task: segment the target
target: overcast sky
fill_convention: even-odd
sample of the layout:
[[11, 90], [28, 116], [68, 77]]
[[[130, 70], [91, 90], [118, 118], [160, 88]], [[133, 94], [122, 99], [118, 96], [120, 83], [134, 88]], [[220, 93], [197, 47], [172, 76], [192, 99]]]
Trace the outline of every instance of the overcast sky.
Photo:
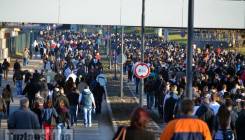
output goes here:
[[[24, 22], [47, 23], [60, 23], [81, 24], [85, 24], [124, 25], [139, 26], [141, 22], [141, 0], [0, 0], [0, 21], [11, 22]], [[245, 1], [233, 0], [195, 0], [195, 22], [194, 20], [195, 27], [212, 28], [241, 28], [245, 29]], [[188, 0], [146, 0], [146, 26], [171, 27], [186, 27], [187, 23], [187, 12]]]

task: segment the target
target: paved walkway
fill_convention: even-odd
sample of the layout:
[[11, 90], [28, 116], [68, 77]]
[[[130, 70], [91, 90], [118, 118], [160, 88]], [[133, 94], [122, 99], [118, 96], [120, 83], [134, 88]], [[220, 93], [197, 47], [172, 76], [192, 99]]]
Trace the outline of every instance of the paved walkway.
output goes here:
[[[155, 136], [159, 136], [160, 138], [160, 134], [162, 133], [162, 131], [166, 125], [165, 123], [156, 123], [155, 121], [151, 120], [147, 127], [148, 130], [153, 132], [157, 135]], [[135, 99], [137, 102], [138, 104], [139, 102], [139, 95], [135, 95], [136, 91], [136, 87], [134, 83], [135, 82], [124, 82], [124, 86], [127, 86], [129, 89], [131, 93], [135, 98]], [[143, 105], [146, 106], [147, 104], [146, 96], [144, 93], [143, 98]], [[150, 111], [152, 112], [150, 113], [158, 115], [158, 110], [156, 109], [154, 109]], [[128, 81], [126, 80], [125, 79], [127, 79], [126, 75], [125, 77], [124, 75], [124, 80], [124, 81]]]
[[[108, 140], [112, 139], [114, 134], [113, 131], [112, 124], [109, 117], [109, 114], [106, 101], [103, 101], [102, 106], [102, 113], [99, 115], [94, 115], [93, 118], [93, 123], [91, 128], [86, 128], [83, 126], [81, 114], [79, 114], [78, 126], [74, 127], [73, 129], [74, 135], [74, 139], [78, 139], [95, 140]], [[0, 89], [0, 93], [2, 92], [2, 88], [5, 87], [6, 84], [10, 84], [14, 97], [14, 101], [10, 106], [10, 113], [17, 109], [19, 106], [19, 100], [20, 98], [16, 96], [16, 89], [13, 83], [13, 70], [11, 69], [9, 73], [9, 77], [8, 80], [3, 80], [2, 82], [2, 86]], [[31, 70], [32, 72], [36, 69], [38, 70], [42, 69], [42, 61], [39, 59], [32, 59], [34, 60], [30, 60], [29, 66], [23, 67], [22, 66], [22, 70]], [[7, 128], [7, 120], [6, 118], [2, 120], [2, 128], [5, 129]], [[0, 135], [0, 139], [2, 139], [4, 135]], [[14, 61], [16, 60], [11, 60]]]

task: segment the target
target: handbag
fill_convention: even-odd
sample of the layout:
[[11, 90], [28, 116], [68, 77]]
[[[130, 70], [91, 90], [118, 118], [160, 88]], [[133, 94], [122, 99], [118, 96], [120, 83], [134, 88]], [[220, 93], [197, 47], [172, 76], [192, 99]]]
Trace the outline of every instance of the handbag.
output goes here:
[[123, 138], [121, 140], [125, 140], [126, 133], [127, 129], [124, 127], [123, 127], [118, 135], [115, 139], [116, 140], [120, 140], [120, 138]]
[[57, 122], [56, 124], [56, 119], [52, 114], [51, 120], [51, 124], [52, 126], [56, 126]]

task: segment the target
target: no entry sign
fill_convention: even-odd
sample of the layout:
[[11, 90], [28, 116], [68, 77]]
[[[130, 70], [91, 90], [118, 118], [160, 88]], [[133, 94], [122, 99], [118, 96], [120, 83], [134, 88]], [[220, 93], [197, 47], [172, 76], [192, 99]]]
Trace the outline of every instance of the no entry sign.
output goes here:
[[150, 69], [148, 65], [144, 63], [139, 63], [135, 65], [134, 72], [136, 77], [142, 79], [147, 78], [148, 77], [150, 73]]

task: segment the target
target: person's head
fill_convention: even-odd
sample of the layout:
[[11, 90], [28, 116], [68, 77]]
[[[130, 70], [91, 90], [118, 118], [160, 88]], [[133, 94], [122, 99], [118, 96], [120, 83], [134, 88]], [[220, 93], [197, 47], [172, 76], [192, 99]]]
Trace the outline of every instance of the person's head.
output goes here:
[[11, 88], [9, 84], [7, 84], [6, 87], [7, 90], [11, 91]]
[[47, 103], [47, 107], [50, 108], [53, 106], [52, 100], [48, 100]]
[[193, 104], [192, 100], [188, 99], [185, 99], [181, 101], [181, 107], [180, 105], [181, 113], [184, 115], [191, 115], [193, 112], [194, 102]]
[[131, 116], [131, 121], [130, 119], [131, 123], [130, 121], [130, 126], [136, 128], [145, 128], [147, 123], [149, 120], [149, 115], [146, 111], [146, 110], [142, 108], [138, 108], [134, 110]]
[[65, 89], [61, 88], [59, 90], [60, 95], [65, 95], [64, 90]]
[[233, 106], [233, 102], [230, 98], [226, 98], [228, 99], [225, 99], [225, 105], [229, 111], [232, 111]]
[[240, 103], [241, 109], [245, 109], [245, 101], [243, 99]]
[[29, 108], [29, 102], [28, 98], [25, 97], [21, 99], [20, 102], [20, 106], [21, 108], [25, 108], [25, 109]]
[[171, 84], [171, 91], [173, 92], [177, 91], [177, 86], [173, 84], [172, 86]]
[[219, 123], [221, 128], [222, 129], [226, 129], [229, 124], [230, 116], [231, 113], [230, 112], [226, 106], [225, 105], [221, 105], [219, 109], [217, 114]]
[[212, 95], [208, 94], [205, 94], [203, 98], [203, 103], [209, 104], [210, 102], [210, 96]]
[[65, 107], [65, 103], [64, 100], [60, 100], [59, 105], [60, 108], [64, 108]]

